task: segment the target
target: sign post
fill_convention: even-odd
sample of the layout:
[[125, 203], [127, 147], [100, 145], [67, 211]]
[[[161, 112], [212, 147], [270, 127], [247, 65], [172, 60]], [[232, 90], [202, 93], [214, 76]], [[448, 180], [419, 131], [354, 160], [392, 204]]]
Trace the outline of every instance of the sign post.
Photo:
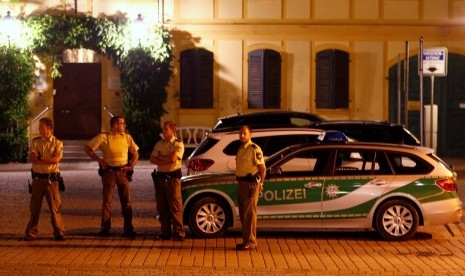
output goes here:
[[435, 130], [433, 129], [434, 123], [433, 124], [434, 91], [434, 80], [435, 76], [441, 77], [447, 75], [447, 65], [448, 53], [447, 48], [443, 47], [437, 48], [429, 48], [423, 49], [422, 58], [422, 72], [424, 76], [431, 76], [431, 92], [430, 125], [430, 142], [429, 144], [431, 148], [435, 148], [433, 140]]

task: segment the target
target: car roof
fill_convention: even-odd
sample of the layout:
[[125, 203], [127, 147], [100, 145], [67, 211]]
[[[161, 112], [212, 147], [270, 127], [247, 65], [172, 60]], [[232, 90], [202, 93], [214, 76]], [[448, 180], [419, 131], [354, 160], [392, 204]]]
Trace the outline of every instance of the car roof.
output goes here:
[[[298, 126], [293, 126], [291, 122], [277, 122], [276, 119], [295, 118], [302, 118], [310, 120], [309, 125], [314, 122], [325, 120], [318, 115], [311, 113], [302, 112], [296, 111], [264, 111], [262, 112], [258, 112], [242, 114], [235, 114], [219, 118], [217, 124], [212, 128], [212, 132], [220, 132], [225, 131], [236, 130], [243, 125], [247, 125], [253, 129], [277, 127], [300, 127]], [[262, 121], [257, 122], [253, 120], [263, 120], [266, 119], [266, 123]], [[309, 127], [307, 125], [302, 127]]]
[[[285, 135], [286, 133], [293, 134], [301, 133], [304, 134], [309, 133], [320, 134], [328, 131], [316, 128], [308, 128], [304, 127], [296, 128], [288, 127], [286, 128], [270, 128], [256, 129], [251, 131], [253, 140], [254, 134], [260, 134], [267, 133], [279, 135]], [[209, 133], [208, 135], [209, 137], [216, 136], [221, 136], [238, 135], [239, 131], [240, 130], [231, 130], [229, 131], [217, 133]]]
[[223, 119], [234, 118], [247, 117], [264, 116], [268, 116], [279, 115], [277, 116], [283, 115], [281, 116], [287, 115], [308, 116], [312, 116], [319, 117], [318, 115], [311, 113], [296, 111], [287, 111], [278, 110], [274, 111], [265, 111], [249, 113], [239, 113], [226, 116], [218, 118], [221, 120]]
[[393, 123], [386, 121], [366, 120], [326, 120], [328, 121], [315, 122], [315, 123], [311, 125], [316, 127], [318, 126], [333, 125], [373, 125], [392, 126], [396, 126], [403, 127], [403, 125]]
[[350, 148], [350, 147], [354, 148], [358, 147], [359, 148], [373, 148], [387, 150], [397, 150], [416, 151], [420, 151], [426, 154], [434, 153], [434, 149], [426, 147], [412, 145], [402, 144], [382, 143], [376, 142], [359, 142], [357, 141], [349, 143], [309, 143], [307, 144], [293, 145], [286, 148], [293, 149], [308, 147], [341, 147]]

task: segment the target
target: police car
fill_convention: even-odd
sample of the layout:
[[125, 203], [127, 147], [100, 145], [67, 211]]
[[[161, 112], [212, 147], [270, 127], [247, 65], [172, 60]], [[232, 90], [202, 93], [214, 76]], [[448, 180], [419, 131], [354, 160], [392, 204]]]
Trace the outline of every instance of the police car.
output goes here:
[[[420, 225], [439, 225], [459, 222], [462, 215], [462, 203], [457, 195], [456, 172], [427, 148], [387, 144], [354, 142], [352, 143], [329, 143], [296, 145], [288, 147], [276, 153], [266, 160], [267, 172], [263, 191], [259, 194], [258, 207], [258, 228], [273, 229], [335, 229], [376, 230], [382, 238], [391, 241], [406, 240], [413, 237]], [[240, 227], [237, 203], [237, 184], [234, 173], [212, 173], [182, 177], [182, 193], [184, 205], [184, 220], [195, 237], [220, 237], [229, 227]]]
[[[224, 172], [234, 172], [236, 168], [236, 163], [235, 158], [241, 143], [238, 130], [233, 131], [214, 133], [207, 134], [207, 136], [191, 154], [187, 160], [187, 175], [194, 174]], [[319, 129], [303, 128], [275, 128], [271, 129], [258, 129], [252, 131], [252, 141], [261, 147], [265, 157], [268, 157], [280, 150], [291, 145], [304, 143], [317, 142], [320, 136], [325, 134], [325, 131]]]

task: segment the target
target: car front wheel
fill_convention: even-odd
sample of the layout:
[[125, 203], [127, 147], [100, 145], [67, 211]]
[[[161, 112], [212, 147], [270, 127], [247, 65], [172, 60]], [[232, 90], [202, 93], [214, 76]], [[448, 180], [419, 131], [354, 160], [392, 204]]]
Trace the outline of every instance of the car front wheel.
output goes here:
[[392, 200], [384, 203], [380, 208], [376, 218], [376, 227], [379, 234], [385, 239], [389, 241], [398, 241], [407, 240], [413, 237], [417, 230], [419, 223], [419, 216], [417, 211], [411, 203], [403, 200]]
[[226, 210], [227, 206], [225, 202], [219, 198], [211, 197], [207, 197], [201, 199], [194, 204], [190, 212], [189, 227], [192, 233], [196, 236], [206, 238], [220, 237], [227, 229], [230, 222], [231, 218], [229, 214]]

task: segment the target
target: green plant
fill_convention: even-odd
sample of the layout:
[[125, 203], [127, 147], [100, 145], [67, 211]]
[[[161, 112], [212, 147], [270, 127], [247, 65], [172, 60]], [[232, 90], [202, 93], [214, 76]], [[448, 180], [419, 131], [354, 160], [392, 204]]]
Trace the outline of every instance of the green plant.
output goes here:
[[0, 46], [0, 115], [0, 152], [3, 152], [0, 156], [0, 163], [15, 161], [24, 160], [27, 153], [28, 141], [27, 128], [28, 126], [27, 119], [30, 114], [27, 100], [29, 94], [32, 90], [34, 78], [34, 62], [31, 53], [15, 47]]
[[139, 151], [142, 158], [148, 158], [155, 143], [160, 138], [159, 135], [161, 129], [159, 118], [165, 113], [163, 106], [167, 98], [167, 93], [165, 88], [168, 83], [172, 73], [169, 63], [159, 61], [150, 56], [148, 52], [143, 49], [139, 48], [130, 51], [126, 57], [121, 61], [121, 84], [125, 92], [123, 100], [123, 109], [126, 116], [126, 120], [129, 130], [140, 147]]

